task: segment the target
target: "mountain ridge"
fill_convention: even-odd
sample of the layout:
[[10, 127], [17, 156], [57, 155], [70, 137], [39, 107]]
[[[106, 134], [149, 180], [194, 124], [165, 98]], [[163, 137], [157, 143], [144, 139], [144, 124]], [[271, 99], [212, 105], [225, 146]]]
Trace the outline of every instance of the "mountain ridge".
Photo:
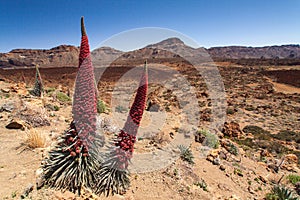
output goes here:
[[[256, 59], [260, 60], [271, 59], [286, 59], [291, 60], [300, 59], [300, 44], [295, 44], [277, 45], [260, 47], [242, 46], [226, 46], [206, 48], [202, 47], [196, 49], [186, 45], [183, 41], [176, 37], [172, 37], [161, 41], [157, 43], [148, 45], [141, 49], [127, 52], [120, 51], [111, 47], [103, 47], [93, 50], [91, 55], [98, 59], [106, 61], [115, 58], [121, 57], [121, 59], [136, 58], [140, 56], [148, 58], [148, 57], [169, 58], [176, 57], [176, 53], [178, 49], [191, 51], [190, 52], [189, 56], [194, 57], [201, 55], [206, 54], [216, 61], [234, 60]], [[38, 64], [41, 67], [77, 67], [78, 63], [78, 57], [79, 51], [78, 47], [70, 45], [60, 45], [49, 49], [14, 49], [7, 53], [0, 53], [0, 68], [29, 67], [33, 67]], [[171, 52], [165, 52], [166, 49]]]

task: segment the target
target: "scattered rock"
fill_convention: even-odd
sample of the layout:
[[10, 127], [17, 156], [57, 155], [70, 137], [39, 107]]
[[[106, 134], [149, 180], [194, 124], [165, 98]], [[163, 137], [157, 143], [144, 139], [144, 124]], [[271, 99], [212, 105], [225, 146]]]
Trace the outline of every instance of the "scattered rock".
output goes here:
[[214, 149], [210, 151], [209, 155], [213, 157], [213, 158], [217, 158], [219, 156], [220, 150], [221, 149]]
[[259, 178], [263, 183], [267, 183], [268, 181], [266, 178], [260, 175]]
[[15, 106], [14, 102], [10, 102], [3, 104], [0, 109], [0, 112], [4, 112], [3, 111], [11, 113], [15, 108]]
[[225, 137], [226, 136], [231, 137], [235, 137], [239, 138], [242, 134], [242, 132], [238, 123], [232, 121], [232, 122], [229, 123], [227, 122], [224, 123], [224, 127], [222, 131]]
[[22, 199], [26, 198], [29, 194], [29, 193], [33, 191], [34, 187], [34, 185], [30, 183], [26, 188], [21, 196], [21, 200]]
[[221, 164], [219, 168], [221, 169], [219, 170], [225, 171], [226, 169], [225, 165], [223, 165]]
[[26, 84], [24, 83], [19, 83], [11, 87], [11, 91], [17, 93], [17, 94], [25, 96], [29, 94], [28, 90], [26, 88]]
[[154, 112], [158, 112], [160, 109], [160, 105], [158, 104], [154, 104], [156, 103], [150, 105], [149, 103], [149, 108], [148, 106], [147, 111]]
[[9, 93], [10, 91], [11, 90], [7, 88], [3, 88], [0, 90], [4, 93]]
[[252, 186], [248, 186], [248, 190], [250, 194], [255, 194], [255, 191], [250, 187]]
[[234, 195], [233, 195], [230, 197], [225, 199], [228, 200], [241, 200], [238, 196]]
[[214, 159], [212, 163], [215, 165], [220, 165], [220, 158], [218, 157]]
[[59, 191], [56, 191], [54, 194], [57, 200], [74, 200], [76, 199], [76, 195], [74, 193], [67, 191], [63, 192], [63, 193]]
[[208, 155], [206, 159], [207, 160], [211, 162], [215, 161], [214, 160], [214, 158], [210, 155]]
[[6, 128], [9, 129], [18, 129], [25, 130], [25, 123], [23, 121], [17, 120], [12, 120], [7, 126], [6, 124]]

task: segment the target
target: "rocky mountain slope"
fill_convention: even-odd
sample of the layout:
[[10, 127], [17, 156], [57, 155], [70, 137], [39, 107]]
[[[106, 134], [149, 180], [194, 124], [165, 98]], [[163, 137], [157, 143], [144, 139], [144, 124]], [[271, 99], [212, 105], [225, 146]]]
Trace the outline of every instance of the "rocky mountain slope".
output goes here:
[[[93, 51], [92, 55], [94, 62], [107, 63], [117, 59], [121, 60], [136, 59], [137, 57], [143, 59], [164, 59], [175, 58], [187, 52], [189, 57], [209, 57], [214, 60], [218, 61], [244, 59], [249, 60], [258, 59], [254, 61], [257, 62], [265, 61], [263, 63], [281, 59], [287, 60], [293, 64], [295, 60], [299, 61], [300, 57], [300, 45], [288, 45], [276, 46], [256, 47], [232, 46], [223, 47], [201, 48], [195, 49], [186, 45], [179, 38], [169, 38], [158, 43], [149, 45], [142, 49], [130, 52], [124, 52], [108, 47], [102, 47]], [[77, 67], [77, 58], [79, 51], [77, 47], [68, 45], [62, 45], [48, 50], [17, 49], [13, 50], [8, 53], [0, 53], [0, 68], [27, 67], [33, 67], [37, 64], [41, 67]], [[239, 64], [249, 64], [249, 61], [237, 63]]]
[[0, 53], [0, 67], [5, 68], [11, 68], [15, 67], [19, 68], [24, 67], [33, 67], [37, 64], [41, 67], [73, 67], [78, 65], [78, 60], [79, 48], [69, 45], [61, 45], [48, 50], [36, 49], [38, 50], [26, 49], [17, 49], [13, 50], [8, 53]]

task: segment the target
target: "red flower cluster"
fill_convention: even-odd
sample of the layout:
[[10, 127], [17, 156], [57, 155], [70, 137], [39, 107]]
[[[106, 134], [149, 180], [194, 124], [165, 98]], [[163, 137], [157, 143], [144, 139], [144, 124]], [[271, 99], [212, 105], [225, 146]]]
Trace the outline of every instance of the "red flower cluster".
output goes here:
[[118, 159], [118, 168], [122, 169], [126, 169], [128, 166], [128, 161], [132, 158], [132, 154], [134, 149], [134, 144], [136, 140], [136, 137], [127, 133], [122, 130], [121, 131], [116, 140], [115, 145], [119, 148], [116, 148], [116, 152], [115, 152]]
[[69, 151], [71, 156], [75, 157], [75, 156], [79, 157], [81, 153], [83, 155], [81, 156], [87, 157], [88, 155], [88, 150], [84, 144], [83, 143], [78, 136], [78, 134], [76, 130], [73, 121], [71, 124], [71, 128], [67, 131], [66, 135], [64, 138], [65, 146], [66, 144], [67, 148], [62, 150], [65, 151]]

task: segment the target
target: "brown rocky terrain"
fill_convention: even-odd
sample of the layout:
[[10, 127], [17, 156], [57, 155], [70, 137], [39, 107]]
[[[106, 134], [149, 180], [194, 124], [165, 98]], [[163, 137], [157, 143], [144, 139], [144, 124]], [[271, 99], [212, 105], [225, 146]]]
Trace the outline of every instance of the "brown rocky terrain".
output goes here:
[[[211, 95], [205, 77], [198, 74], [196, 69], [187, 61], [173, 53], [162, 50], [156, 53], [160, 47], [154, 45], [137, 51], [124, 53], [106, 48], [102, 49], [108, 54], [112, 51], [115, 57], [122, 56], [107, 68], [98, 68], [95, 72], [103, 75], [97, 77], [99, 97], [106, 102], [107, 112], [99, 114], [100, 127], [108, 139], [112, 137], [114, 132], [123, 125], [138, 81], [140, 72], [138, 67], [146, 57], [149, 64], [149, 86], [147, 110], [144, 114], [135, 149], [136, 154], [158, 151], [176, 143], [176, 137], [183, 135], [191, 140], [190, 148], [194, 157], [194, 165], [180, 158], [164, 166], [165, 158], [160, 159], [161, 168], [145, 173], [132, 172], [131, 185], [126, 194], [107, 197], [98, 197], [86, 190], [80, 197], [67, 191], [63, 192], [48, 188], [37, 190], [35, 184], [41, 162], [70, 123], [71, 117], [71, 98], [61, 97], [61, 93], [72, 98], [77, 68], [70, 67], [40, 68], [45, 88], [44, 98], [33, 97], [27, 92], [33, 88], [35, 69], [0, 69], [0, 146], [2, 151], [0, 162], [0, 195], [1, 199], [17, 199], [22, 195], [28, 199], [161, 199], [264, 199], [274, 185], [283, 184], [296, 194], [295, 187], [287, 177], [300, 174], [300, 115], [299, 66], [280, 66], [274, 65], [244, 66], [228, 62], [217, 62], [215, 65], [222, 78], [226, 95], [225, 122], [217, 129], [211, 129], [210, 124], [216, 120], [213, 115], [214, 109]], [[198, 123], [196, 129], [189, 130], [183, 120], [186, 116], [184, 109], [191, 113], [199, 109]], [[36, 148], [30, 136], [39, 134], [43, 144]], [[192, 91], [196, 97], [196, 102], [190, 102], [183, 99]], [[13, 120], [20, 129], [9, 129], [5, 127]], [[212, 73], [211, 63], [201, 66], [208, 73]], [[176, 44], [164, 42], [176, 51]], [[180, 150], [174, 144], [174, 151], [179, 156]], [[193, 103], [197, 103], [197, 107], [191, 107]], [[145, 167], [151, 168], [152, 164]]]
[[[193, 56], [204, 56], [208, 55], [215, 61], [221, 61], [223, 62], [228, 61], [243, 65], [300, 65], [300, 45], [282, 45], [280, 46], [252, 47], [238, 46], [215, 47], [209, 48], [202, 48], [195, 49]], [[41, 67], [76, 67], [78, 64], [77, 60], [79, 49], [76, 47], [68, 45], [63, 45], [47, 50], [16, 49], [6, 53], [0, 53], [0, 68], [14, 68], [26, 67], [24, 68], [33, 67], [37, 64]], [[105, 62], [105, 60], [113, 58], [125, 59], [132, 58], [141, 58], [141, 56], [154, 59], [165, 59], [178, 57], [178, 55], [171, 52], [182, 47], [186, 49], [193, 49], [193, 48], [186, 46], [179, 38], [170, 38], [155, 44], [147, 45], [143, 51], [131, 53], [128, 53], [117, 50], [110, 47], [102, 47], [93, 51], [91, 56], [94, 58], [94, 62], [98, 61]], [[168, 48], [168, 52], [162, 51]]]
[[69, 45], [62, 45], [48, 50], [44, 50], [18, 49], [13, 50], [8, 53], [0, 53], [0, 68], [24, 68], [33, 67], [38, 64], [40, 67], [73, 67], [78, 65], [78, 60], [79, 48]]

